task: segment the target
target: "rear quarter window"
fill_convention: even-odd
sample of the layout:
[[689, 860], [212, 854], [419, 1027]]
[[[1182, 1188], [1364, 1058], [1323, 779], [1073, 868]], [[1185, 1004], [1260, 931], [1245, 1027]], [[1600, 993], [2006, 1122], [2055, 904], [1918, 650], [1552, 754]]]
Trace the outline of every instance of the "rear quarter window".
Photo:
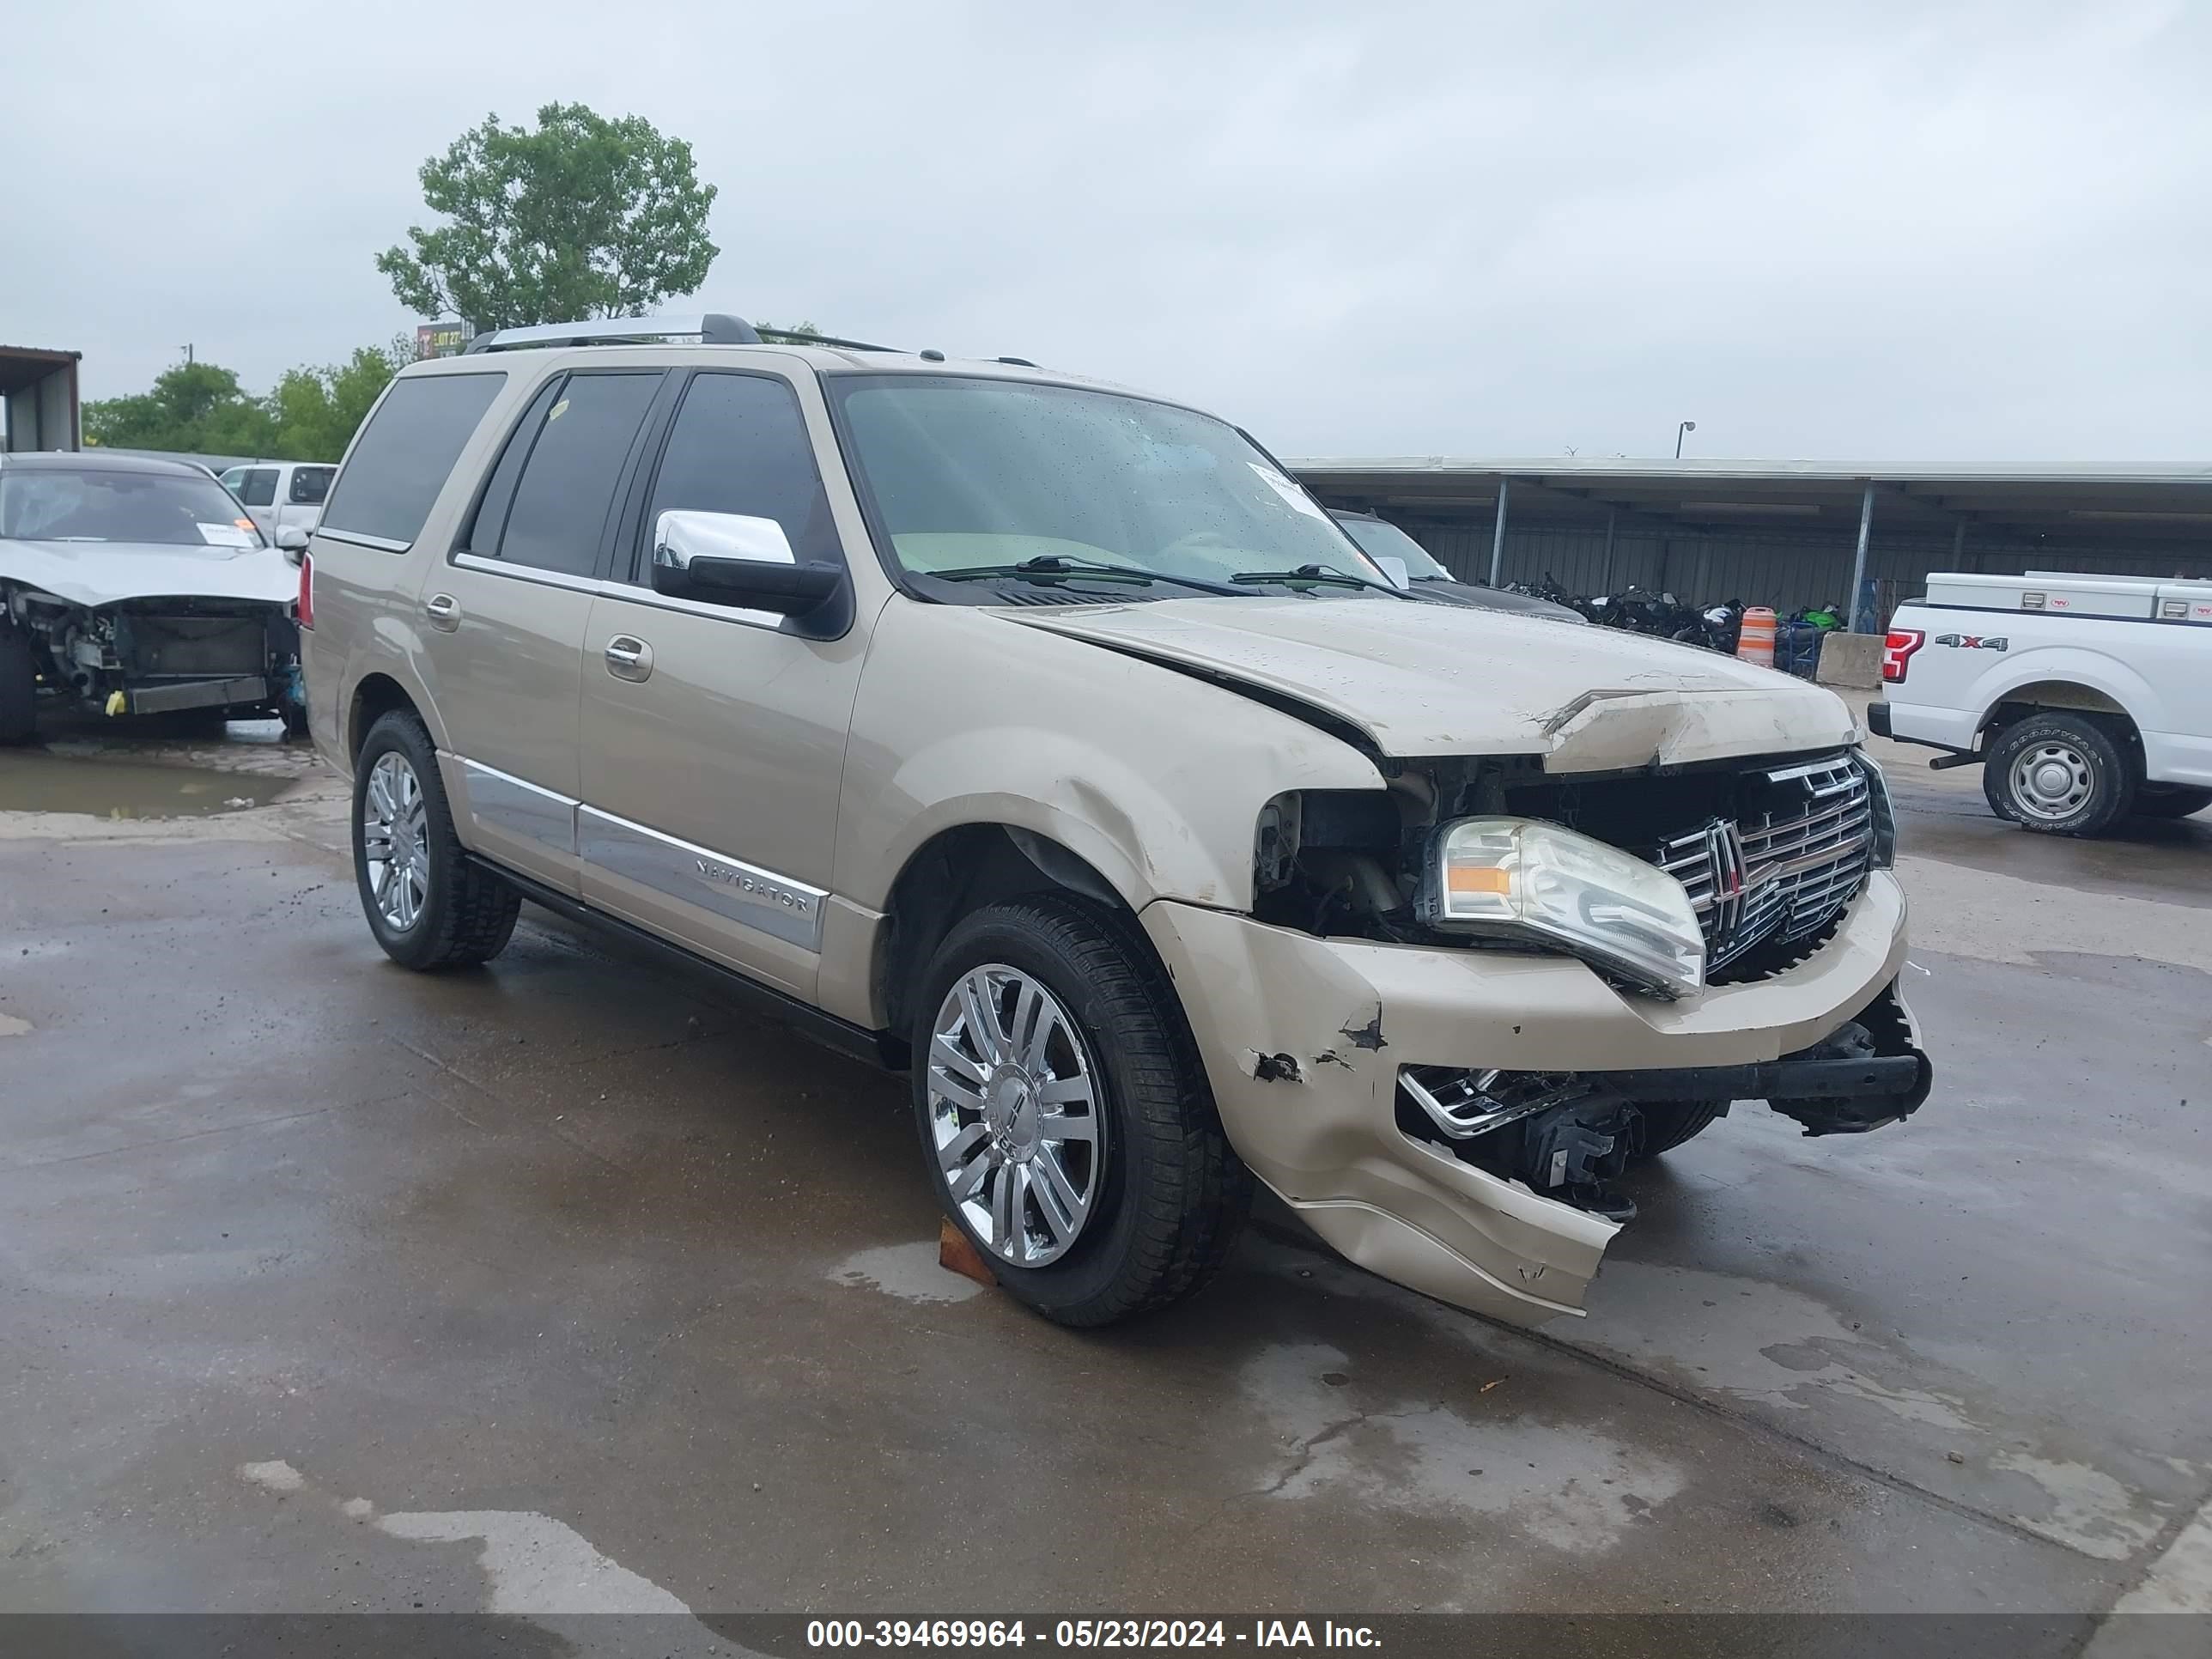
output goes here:
[[505, 374], [497, 372], [430, 375], [398, 380], [371, 417], [335, 480], [321, 523], [324, 530], [362, 536], [403, 547], [415, 541], [456, 461], [505, 381]]

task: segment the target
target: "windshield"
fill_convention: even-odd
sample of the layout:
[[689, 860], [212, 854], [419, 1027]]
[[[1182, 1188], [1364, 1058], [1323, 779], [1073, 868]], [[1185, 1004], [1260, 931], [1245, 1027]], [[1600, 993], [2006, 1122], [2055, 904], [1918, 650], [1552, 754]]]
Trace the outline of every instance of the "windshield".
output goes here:
[[0, 468], [0, 538], [128, 543], [241, 548], [264, 545], [251, 520], [242, 515], [236, 501], [212, 477], [94, 468]]
[[1004, 569], [1030, 561], [1106, 563], [1212, 583], [1316, 566], [1370, 583], [1386, 582], [1304, 490], [1228, 425], [1196, 413], [1127, 396], [1012, 381], [901, 375], [838, 377], [830, 381], [850, 441], [852, 466], [872, 498], [899, 563], [909, 573], [936, 575]]
[[1393, 556], [1404, 561], [1410, 580], [1457, 580], [1430, 554], [1398, 526], [1377, 519], [1340, 515], [1336, 520], [1367, 555], [1378, 558]]

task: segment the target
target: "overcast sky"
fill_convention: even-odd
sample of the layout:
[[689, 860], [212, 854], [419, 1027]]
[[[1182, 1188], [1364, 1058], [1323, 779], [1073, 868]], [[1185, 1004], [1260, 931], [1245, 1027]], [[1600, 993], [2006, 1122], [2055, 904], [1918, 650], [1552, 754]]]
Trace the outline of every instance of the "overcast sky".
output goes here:
[[489, 112], [512, 122], [556, 99], [644, 117], [694, 144], [720, 248], [702, 305], [951, 353], [1012, 354], [1186, 398], [1233, 417], [1282, 454], [1666, 455], [1687, 417], [1690, 455], [1860, 460], [2203, 460], [2212, 349], [2212, 5], [2173, 0], [1881, 5], [1677, 0], [1601, 5], [1330, 3], [680, 3], [382, 0], [374, 6], [82, 0], [11, 9], [0, 341], [81, 349], [88, 398], [138, 390], [189, 343], [260, 391], [290, 364], [329, 361], [413, 325], [371, 259], [425, 217], [416, 168]]

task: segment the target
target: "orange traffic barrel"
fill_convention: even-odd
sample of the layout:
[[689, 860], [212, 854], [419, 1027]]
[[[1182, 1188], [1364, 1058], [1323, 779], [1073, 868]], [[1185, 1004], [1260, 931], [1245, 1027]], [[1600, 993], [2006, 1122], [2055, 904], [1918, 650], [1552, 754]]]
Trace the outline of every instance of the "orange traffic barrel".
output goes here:
[[1748, 607], [1742, 615], [1737, 653], [1740, 659], [1769, 667], [1773, 666], [1777, 626], [1776, 612], [1770, 606]]

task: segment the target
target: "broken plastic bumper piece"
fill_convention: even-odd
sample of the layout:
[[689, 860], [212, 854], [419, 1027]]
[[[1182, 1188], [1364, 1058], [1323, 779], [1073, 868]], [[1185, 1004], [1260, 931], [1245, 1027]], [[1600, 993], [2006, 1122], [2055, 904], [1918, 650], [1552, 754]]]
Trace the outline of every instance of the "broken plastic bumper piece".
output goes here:
[[1905, 952], [1903, 897], [1891, 872], [1875, 871], [1826, 943], [1797, 964], [1768, 976], [1669, 1001], [1620, 992], [1579, 961], [1559, 956], [1437, 949], [1315, 935], [1202, 907], [1161, 901], [1141, 917], [1182, 999], [1230, 1139], [1249, 1166], [1316, 1233], [1357, 1263], [1425, 1293], [1520, 1325], [1577, 1313], [1619, 1219], [1593, 1189], [1640, 1146], [1640, 1102], [1765, 1098], [1815, 1134], [1865, 1130], [1908, 1114], [1925, 1097], [1929, 1071], [1894, 985]]

